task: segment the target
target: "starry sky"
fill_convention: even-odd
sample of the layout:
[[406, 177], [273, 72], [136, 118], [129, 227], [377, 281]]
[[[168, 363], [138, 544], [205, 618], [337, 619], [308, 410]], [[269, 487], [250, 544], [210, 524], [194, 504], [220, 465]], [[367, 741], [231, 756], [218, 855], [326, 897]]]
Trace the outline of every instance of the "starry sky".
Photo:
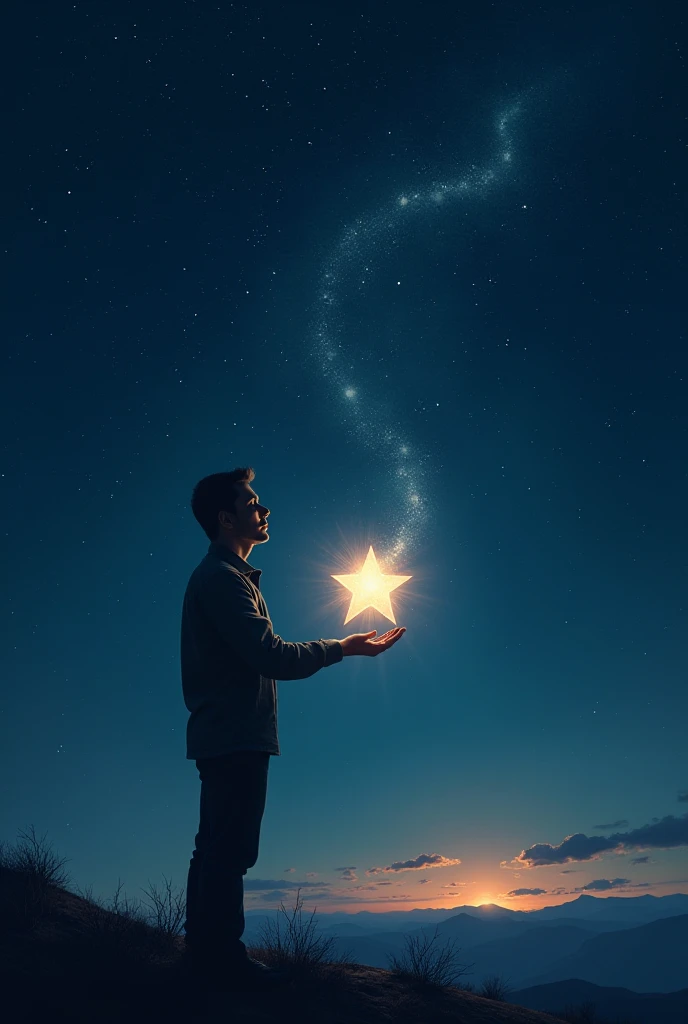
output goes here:
[[278, 683], [281, 757], [272, 759], [259, 862], [246, 877], [246, 907], [275, 907], [300, 886], [308, 907], [350, 911], [485, 903], [528, 909], [593, 894], [688, 893], [688, 778], [685, 761], [688, 454], [688, 362], [685, 343], [685, 56], [679, 7], [596, 3], [359, 3], [104, 3], [30, 4], [12, 13], [12, 101], [5, 125], [3, 417], [3, 791], [0, 838], [11, 845], [31, 825], [64, 858], [74, 883], [108, 899], [120, 880], [131, 899], [164, 876], [183, 887], [198, 821], [199, 775], [185, 756], [186, 720], [178, 664], [183, 588], [208, 545], [188, 506], [193, 485], [205, 474], [251, 464], [260, 498], [271, 510], [270, 541], [253, 552], [276, 633], [302, 641], [392, 625], [372, 610], [343, 625], [349, 596], [331, 575], [355, 572], [372, 543], [384, 568], [413, 577], [391, 595], [404, 638], [380, 659], [349, 659], [304, 681]]

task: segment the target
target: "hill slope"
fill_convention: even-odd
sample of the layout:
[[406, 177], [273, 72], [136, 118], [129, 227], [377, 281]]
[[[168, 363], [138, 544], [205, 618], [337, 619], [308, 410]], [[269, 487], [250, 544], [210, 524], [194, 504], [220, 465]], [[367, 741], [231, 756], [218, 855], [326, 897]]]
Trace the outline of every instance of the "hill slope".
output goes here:
[[227, 1021], [236, 1024], [364, 1024], [416, 1024], [420, 1021], [453, 1024], [556, 1024], [554, 1017], [524, 1007], [492, 1001], [454, 988], [423, 990], [385, 970], [357, 965], [328, 965], [297, 975], [291, 985], [276, 993], [242, 993], [213, 997], [191, 984], [182, 941], [122, 912], [116, 913], [63, 889], [52, 889], [29, 926], [23, 921], [24, 893], [14, 893], [12, 877], [0, 869], [0, 981], [3, 1009], [13, 1024], [131, 1024], [164, 1021], [168, 1024], [187, 1024], [191, 1021]]

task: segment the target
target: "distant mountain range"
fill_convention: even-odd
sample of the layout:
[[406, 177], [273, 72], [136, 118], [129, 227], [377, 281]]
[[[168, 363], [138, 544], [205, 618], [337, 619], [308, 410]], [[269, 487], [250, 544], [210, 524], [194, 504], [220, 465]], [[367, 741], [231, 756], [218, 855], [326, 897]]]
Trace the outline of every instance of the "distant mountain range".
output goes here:
[[688, 1019], [688, 988], [676, 992], [664, 993], [638, 993], [625, 988], [603, 987], [578, 979], [573, 979], [512, 992], [508, 997], [508, 1002], [555, 1015], [569, 1007], [579, 1007], [585, 1004], [594, 1006], [595, 1017], [610, 1020], [618, 1019], [640, 1021], [644, 1024], [684, 1024]]
[[[620, 923], [637, 924], [688, 913], [688, 894], [677, 893], [660, 897], [649, 895], [634, 897], [595, 896], [584, 894], [568, 902], [534, 911], [513, 910], [493, 904], [484, 904], [479, 906], [463, 905], [445, 909], [427, 909], [401, 910], [377, 913], [362, 911], [356, 913], [334, 912], [321, 912], [315, 915], [322, 927], [341, 924], [354, 925], [367, 931], [405, 931], [415, 929], [426, 924], [437, 924], [462, 913], [484, 920], [492, 921], [500, 919], [518, 920], [542, 923], [553, 920], [576, 918], [580, 920], [604, 919]], [[276, 912], [267, 913], [263, 910], [246, 909], [246, 920], [252, 924], [258, 919], [274, 918]]]
[[587, 894], [583, 894], [571, 901], [558, 906], [548, 907], [528, 913], [529, 917], [535, 917], [543, 921], [562, 917], [592, 920], [603, 918], [632, 923], [646, 923], [663, 918], [688, 913], [688, 895], [679, 893], [659, 897], [648, 894], [636, 897], [598, 897]]
[[523, 987], [576, 978], [600, 985], [632, 988], [635, 992], [668, 992], [684, 988], [688, 983], [688, 914], [656, 921], [621, 931], [601, 934], [586, 938], [579, 948], [558, 960], [545, 970], [534, 972]]
[[[509, 979], [512, 990], [540, 987], [575, 979], [598, 986], [622, 988], [645, 993], [668, 993], [688, 986], [688, 894], [674, 894], [669, 896], [605, 897], [582, 895], [571, 902], [531, 912], [515, 911], [492, 905], [458, 907], [451, 910], [394, 911], [386, 913], [316, 914], [320, 934], [334, 939], [335, 949], [350, 952], [357, 962], [373, 967], [389, 968], [389, 956], [402, 954], [409, 935], [431, 937], [437, 929], [437, 946], [442, 947], [448, 939], [456, 942], [460, 963], [471, 966], [466, 979], [478, 984], [487, 976], [497, 974]], [[245, 941], [257, 940], [260, 926], [270, 915], [252, 915], [248, 911]]]

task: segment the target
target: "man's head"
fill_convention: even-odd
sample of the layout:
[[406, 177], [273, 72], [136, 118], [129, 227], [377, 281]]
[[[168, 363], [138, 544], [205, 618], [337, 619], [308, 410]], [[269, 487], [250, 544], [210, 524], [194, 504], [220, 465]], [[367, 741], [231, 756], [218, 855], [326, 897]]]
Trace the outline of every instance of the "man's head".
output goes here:
[[223, 543], [231, 538], [243, 545], [254, 545], [263, 543], [269, 539], [268, 530], [261, 524], [266, 524], [270, 509], [260, 503], [251, 483], [256, 474], [250, 466], [227, 472], [213, 474], [202, 479], [194, 489], [191, 502], [193, 514], [210, 540]]

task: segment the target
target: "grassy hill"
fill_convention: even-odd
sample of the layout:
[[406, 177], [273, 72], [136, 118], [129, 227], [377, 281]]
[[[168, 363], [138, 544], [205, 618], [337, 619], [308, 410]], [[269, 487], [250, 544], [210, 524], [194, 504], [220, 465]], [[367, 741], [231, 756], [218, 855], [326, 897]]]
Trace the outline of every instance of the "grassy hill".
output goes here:
[[[109, 908], [89, 896], [70, 891], [59, 862], [33, 838], [21, 849], [8, 856], [0, 846], [0, 980], [5, 1018], [13, 1024], [128, 1024], [163, 1021], [167, 1024], [222, 1020], [238, 1024], [271, 1024], [294, 1021], [303, 1024], [416, 1024], [420, 1021], [452, 1024], [555, 1024], [550, 1015], [442, 984], [431, 984], [419, 974], [385, 970], [309, 956], [297, 958], [286, 949], [295, 974], [291, 985], [274, 993], [240, 993], [211, 997], [192, 984], [180, 930], [185, 908], [168, 883], [166, 893], [150, 889], [152, 915], [120, 898], [119, 888]], [[274, 962], [275, 945], [251, 949], [250, 953], [267, 963]]]

